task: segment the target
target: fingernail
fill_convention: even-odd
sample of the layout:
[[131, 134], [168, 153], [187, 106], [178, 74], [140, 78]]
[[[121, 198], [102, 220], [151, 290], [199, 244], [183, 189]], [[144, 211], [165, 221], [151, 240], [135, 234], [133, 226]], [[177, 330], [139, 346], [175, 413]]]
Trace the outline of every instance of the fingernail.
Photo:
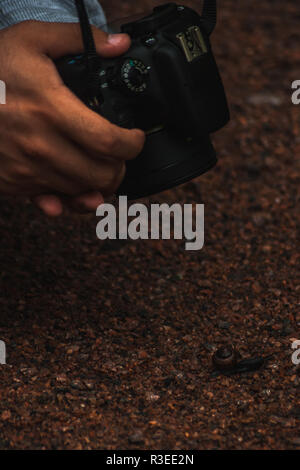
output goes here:
[[127, 35], [123, 34], [110, 34], [109, 36], [108, 34], [107, 42], [110, 44], [115, 46], [120, 44], [122, 41], [123, 43], [124, 37]]
[[63, 212], [63, 206], [61, 201], [58, 197], [50, 195], [43, 195], [35, 198], [36, 203], [43, 212], [47, 215], [51, 217], [55, 217], [60, 216]]

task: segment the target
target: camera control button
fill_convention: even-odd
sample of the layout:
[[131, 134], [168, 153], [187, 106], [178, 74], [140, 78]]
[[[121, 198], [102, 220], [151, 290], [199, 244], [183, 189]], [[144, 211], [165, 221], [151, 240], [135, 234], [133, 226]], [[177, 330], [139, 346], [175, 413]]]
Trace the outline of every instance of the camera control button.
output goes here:
[[132, 92], [136, 93], [140, 93], [144, 92], [147, 88], [147, 84], [149, 76], [149, 67], [144, 64], [141, 60], [137, 59], [132, 59], [128, 58], [130, 59], [126, 59], [121, 68], [121, 78], [124, 85]]
[[144, 44], [148, 47], [153, 47], [156, 43], [157, 41], [155, 37], [148, 37], [144, 42]]

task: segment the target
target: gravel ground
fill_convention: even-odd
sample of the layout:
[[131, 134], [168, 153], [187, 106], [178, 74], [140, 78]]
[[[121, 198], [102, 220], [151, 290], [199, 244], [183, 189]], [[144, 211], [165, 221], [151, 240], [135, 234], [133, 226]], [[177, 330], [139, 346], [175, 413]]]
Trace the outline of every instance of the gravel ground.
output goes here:
[[[0, 339], [6, 341], [8, 366], [1, 366], [0, 449], [300, 449], [299, 369], [291, 361], [291, 340], [300, 337], [299, 296], [300, 290], [299, 267], [299, 170], [300, 136], [299, 107], [291, 105], [290, 82], [300, 78], [299, 29], [299, 6], [296, 0], [251, 1], [251, 10], [247, 1], [227, 0], [222, 7], [221, 20], [214, 41], [231, 104], [232, 120], [229, 126], [215, 137], [220, 159], [218, 166], [206, 175], [181, 187], [147, 200], [162, 202], [204, 202], [206, 209], [206, 242], [202, 252], [186, 252], [181, 241], [99, 242], [95, 235], [96, 217], [80, 217], [67, 214], [59, 220], [49, 220], [30, 205], [2, 198], [0, 212], [1, 247], [0, 252]], [[275, 354], [260, 371], [232, 376], [214, 376], [211, 362], [212, 351], [225, 344], [234, 344], [244, 357]], [[116, 18], [116, 1], [106, 0], [111, 18]], [[131, 3], [123, 0], [121, 10], [124, 15], [132, 13]], [[145, 0], [143, 8], [153, 3]]]

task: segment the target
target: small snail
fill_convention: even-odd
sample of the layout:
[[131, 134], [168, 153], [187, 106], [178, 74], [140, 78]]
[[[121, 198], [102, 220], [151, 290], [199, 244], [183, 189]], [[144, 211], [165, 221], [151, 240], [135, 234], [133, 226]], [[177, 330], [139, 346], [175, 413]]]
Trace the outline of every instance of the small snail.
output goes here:
[[234, 347], [228, 345], [220, 348], [214, 353], [212, 358], [213, 364], [215, 368], [221, 371], [222, 370], [230, 370], [234, 368], [237, 364], [238, 360], [240, 359], [240, 355], [239, 354]]
[[263, 357], [260, 356], [248, 358], [241, 360], [241, 356], [237, 350], [230, 345], [219, 348], [213, 355], [212, 360], [214, 366], [216, 370], [214, 374], [218, 375], [222, 373], [229, 376], [234, 374], [246, 372], [251, 372], [255, 371], [259, 369], [268, 361], [275, 355], [273, 354]]

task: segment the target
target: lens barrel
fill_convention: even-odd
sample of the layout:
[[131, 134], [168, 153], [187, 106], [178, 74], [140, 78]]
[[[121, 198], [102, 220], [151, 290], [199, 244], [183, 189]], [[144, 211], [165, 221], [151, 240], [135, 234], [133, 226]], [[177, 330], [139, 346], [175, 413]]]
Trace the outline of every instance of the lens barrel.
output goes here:
[[127, 163], [127, 171], [126, 176], [118, 191], [118, 195], [127, 195], [129, 199], [137, 199], [161, 192], [184, 183], [206, 172], [214, 166], [217, 162], [216, 153], [209, 136], [203, 136], [196, 140], [188, 142], [180, 136], [174, 132], [164, 129], [147, 137], [145, 146], [141, 155], [134, 160]]

